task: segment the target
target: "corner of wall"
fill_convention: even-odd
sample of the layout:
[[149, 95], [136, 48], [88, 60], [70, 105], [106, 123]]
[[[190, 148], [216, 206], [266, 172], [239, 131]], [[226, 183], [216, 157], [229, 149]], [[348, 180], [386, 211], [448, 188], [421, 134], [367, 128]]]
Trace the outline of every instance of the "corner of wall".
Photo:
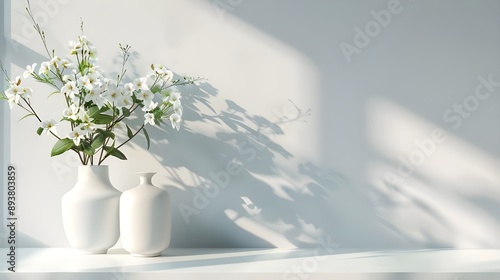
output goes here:
[[[10, 163], [10, 111], [6, 102], [0, 102], [0, 180], [0, 184], [2, 192], [0, 194], [0, 207], [2, 210], [6, 207], [5, 203], [5, 199], [7, 188], [7, 180], [6, 176], [7, 168]], [[10, 23], [11, 0], [4, 0], [0, 2], [0, 15], [2, 15], [0, 25], [0, 58], [9, 73], [10, 70], [10, 51], [8, 47], [8, 43], [10, 40], [10, 31], [11, 21]], [[6, 235], [3, 225], [0, 230], [0, 248], [7, 245], [3, 242]], [[3, 91], [6, 85], [3, 76], [0, 80], [0, 87]], [[7, 211], [0, 211], [2, 213], [2, 224], [6, 220], [4, 216]]]

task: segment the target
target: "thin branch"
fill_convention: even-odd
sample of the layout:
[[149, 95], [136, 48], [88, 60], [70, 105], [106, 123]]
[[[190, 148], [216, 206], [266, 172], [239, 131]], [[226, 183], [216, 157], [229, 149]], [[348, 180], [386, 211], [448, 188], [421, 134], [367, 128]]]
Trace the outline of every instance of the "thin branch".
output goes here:
[[52, 57], [53, 57], [48, 48], [44, 31], [42, 30], [40, 26], [36, 21], [33, 14], [30, 3], [30, 0], [27, 0], [27, 6], [26, 10], [30, 19], [33, 24], [34, 29], [36, 30], [39, 35], [41, 39], [45, 49], [47, 53], [49, 58], [52, 59]]

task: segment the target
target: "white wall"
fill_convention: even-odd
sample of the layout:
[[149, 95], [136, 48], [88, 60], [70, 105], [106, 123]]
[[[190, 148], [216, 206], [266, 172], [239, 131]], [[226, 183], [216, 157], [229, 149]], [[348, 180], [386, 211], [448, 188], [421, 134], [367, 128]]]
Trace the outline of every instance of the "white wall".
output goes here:
[[[206, 77], [210, 83], [199, 88], [185, 88], [184, 101], [188, 106], [183, 129], [177, 133], [168, 128], [149, 130], [155, 145], [147, 152], [143, 139], [138, 139], [125, 150], [130, 161], [110, 161], [113, 183], [122, 191], [137, 185], [136, 171], [153, 170], [159, 173], [153, 182], [171, 192], [174, 208], [172, 247], [304, 247], [328, 240], [345, 248], [409, 248], [464, 247], [490, 248], [499, 246], [500, 220], [499, 106], [498, 87], [486, 98], [487, 87], [480, 88], [481, 100], [473, 97], [481, 76], [499, 82], [500, 9], [498, 0], [470, 1], [401, 1], [398, 5], [394, 0], [320, 1], [249, 0], [91, 1], [31, 1], [42, 22], [51, 48], [64, 52], [67, 41], [79, 35], [79, 18], [84, 17], [86, 34], [100, 50], [101, 64], [104, 69], [117, 69], [117, 43], [130, 44], [135, 52], [130, 73], [144, 73], [151, 63], [163, 63], [178, 73]], [[76, 164], [72, 156], [48, 157], [54, 139], [35, 136], [37, 125], [33, 119], [17, 123], [21, 112], [12, 111], [12, 162], [19, 166], [21, 237], [23, 246], [67, 246], [60, 218], [60, 198], [74, 185]], [[22, 19], [23, 3], [17, 0], [12, 9], [12, 33], [20, 44], [13, 60], [13, 73], [20, 73], [26, 64], [44, 61], [43, 49]], [[244, 170], [229, 178], [228, 186], [205, 202], [198, 194], [207, 191], [205, 182], [226, 173], [226, 165], [234, 159]], [[45, 99], [48, 89], [33, 84], [42, 116], [58, 118], [62, 108]], [[374, 22], [373, 10], [377, 13], [383, 9], [393, 12], [382, 28]], [[447, 115], [450, 108], [464, 101], [471, 112]], [[341, 49], [346, 43], [357, 47], [349, 62]], [[368, 26], [374, 37], [363, 38], [354, 29]], [[192, 206], [196, 213], [186, 218], [180, 212]], [[437, 128], [445, 137], [429, 140]], [[418, 150], [417, 141], [427, 153]]]

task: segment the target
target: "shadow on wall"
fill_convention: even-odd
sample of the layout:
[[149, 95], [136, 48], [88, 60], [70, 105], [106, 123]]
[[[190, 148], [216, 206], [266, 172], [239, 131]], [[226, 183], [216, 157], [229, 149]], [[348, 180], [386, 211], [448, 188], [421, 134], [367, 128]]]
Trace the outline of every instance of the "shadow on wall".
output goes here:
[[[380, 223], [369, 198], [352, 188], [347, 177], [331, 169], [324, 169], [311, 162], [303, 162], [279, 143], [276, 139], [284, 135], [285, 125], [297, 125], [306, 121], [311, 111], [300, 108], [290, 100], [288, 112], [270, 119], [250, 112], [232, 100], [226, 99], [224, 108], [219, 111], [210, 104], [218, 97], [218, 90], [208, 83], [203, 83], [198, 87], [192, 86], [183, 91], [184, 125], [179, 132], [161, 128], [148, 130], [153, 143], [150, 151], [161, 164], [172, 181], [171, 185], [165, 184], [160, 185], [171, 193], [173, 204], [173, 227], [171, 247], [305, 247], [318, 246], [358, 248], [378, 242], [379, 246], [390, 248], [397, 245], [391, 232], [392, 244], [388, 242], [386, 229]], [[203, 133], [196, 131], [201, 127], [206, 127]], [[365, 238], [367, 232], [372, 234], [370, 239]], [[195, 183], [187, 183], [186, 178]]]
[[[225, 99], [225, 108], [219, 111], [212, 107], [211, 101], [218, 97], [218, 90], [208, 83], [202, 83], [199, 87], [191, 86], [183, 93], [184, 125], [179, 132], [161, 128], [148, 130], [152, 143], [150, 151], [164, 167], [174, 186], [162, 185], [172, 196], [174, 213], [173, 220], [172, 247], [298, 247], [316, 244], [325, 233], [323, 229], [325, 223], [330, 223], [323, 214], [329, 212], [327, 200], [331, 199], [334, 190], [348, 181], [344, 176], [331, 170], [323, 170], [311, 162], [304, 162], [295, 166], [293, 170], [288, 170], [278, 167], [296, 157], [279, 144], [273, 138], [284, 135], [283, 126], [305, 121], [312, 111], [301, 109], [290, 101], [290, 106], [295, 113], [280, 116], [272, 120], [249, 112], [232, 100]], [[181, 170], [186, 169], [194, 184], [187, 185]], [[204, 134], [196, 131], [200, 125], [206, 126]], [[295, 182], [293, 178], [297, 174], [302, 177], [302, 182]], [[215, 130], [206, 132], [207, 127]]]
[[[322, 158], [321, 166], [341, 161], [342, 171], [351, 178], [351, 188], [338, 187], [334, 195], [324, 199], [317, 195], [309, 202], [303, 194], [290, 213], [285, 207], [283, 213], [292, 215], [310, 208], [329, 209], [316, 216], [312, 224], [331, 234], [343, 247], [388, 248], [483, 247], [499, 246], [494, 232], [498, 232], [500, 221], [495, 207], [498, 179], [493, 171], [474, 174], [469, 168], [456, 170], [456, 177], [466, 174], [461, 182], [455, 182], [439, 172], [451, 170], [447, 162], [435, 169], [436, 174], [427, 174], [422, 170], [416, 171], [410, 180], [395, 186], [383, 181], [383, 172], [373, 179], [372, 166], [378, 164], [396, 169], [399, 163], [384, 156], [379, 157], [368, 138], [369, 123], [366, 108], [367, 101], [374, 96], [392, 101], [435, 127], [447, 127], [443, 120], [443, 109], [463, 100], [458, 94], [462, 89], [440, 82], [446, 80], [476, 79], [483, 71], [494, 71], [493, 77], [498, 77], [498, 58], [498, 51], [484, 46], [496, 46], [499, 38], [490, 36], [498, 20], [498, 3], [473, 4], [466, 1], [444, 1], [432, 7], [440, 13], [430, 16], [423, 25], [418, 22], [430, 3], [410, 1], [363, 1], [354, 3], [350, 1], [221, 1], [205, 0], [219, 11], [220, 20], [237, 20], [249, 25], [307, 56], [323, 74], [321, 78], [319, 121]], [[471, 117], [469, 126], [450, 132], [476, 149], [473, 155], [487, 163], [485, 154], [498, 158], [498, 129], [491, 120], [499, 117], [491, 112], [491, 107]], [[396, 2], [402, 12], [391, 16], [394, 23], [381, 28], [373, 38], [367, 38], [367, 44], [350, 55], [349, 60], [339, 46], [344, 42], [356, 44], [356, 29], [366, 27], [375, 22], [372, 16]], [[456, 149], [457, 159], [466, 162], [472, 161], [462, 149]], [[463, 20], [472, 14], [483, 16], [472, 24]], [[408, 122], [406, 126], [417, 129], [421, 123]], [[473, 65], [462, 73], [457, 65]], [[483, 43], [462, 48], [469, 41]], [[453, 36], [451, 30], [468, 30]], [[460, 51], [462, 55], [451, 55], [450, 50]], [[450, 24], [445, 27], [441, 23], [444, 17]], [[421, 86], [409, 90], [407, 84]], [[308, 201], [311, 205], [303, 206], [299, 201]], [[473, 190], [470, 194], [460, 193], [464, 190]], [[277, 177], [285, 175], [278, 171], [274, 173]], [[474, 89], [466, 87], [470, 95]], [[414, 61], [416, 52], [421, 56]], [[396, 139], [389, 134], [387, 140]], [[407, 51], [400, 51], [403, 45]]]

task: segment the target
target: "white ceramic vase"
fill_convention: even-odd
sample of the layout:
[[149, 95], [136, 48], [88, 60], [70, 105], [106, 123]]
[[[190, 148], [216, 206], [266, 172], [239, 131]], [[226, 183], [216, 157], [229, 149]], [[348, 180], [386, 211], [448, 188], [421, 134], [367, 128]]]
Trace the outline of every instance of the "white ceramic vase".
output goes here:
[[72, 247], [83, 251], [89, 253], [101, 254], [106, 253], [108, 249], [115, 245], [119, 237], [119, 200], [121, 192], [114, 188], [109, 179], [109, 170], [108, 166], [84, 166], [78, 166], [78, 177], [76, 185], [62, 197], [62, 215], [64, 228], [69, 242]]
[[123, 248], [129, 252], [134, 256], [141, 257], [152, 257], [159, 256], [169, 246], [171, 234], [171, 219], [170, 198], [168, 192], [151, 184], [154, 173], [144, 173], [137, 173], [140, 178], [140, 182], [138, 186], [122, 193], [120, 201], [120, 231]]

